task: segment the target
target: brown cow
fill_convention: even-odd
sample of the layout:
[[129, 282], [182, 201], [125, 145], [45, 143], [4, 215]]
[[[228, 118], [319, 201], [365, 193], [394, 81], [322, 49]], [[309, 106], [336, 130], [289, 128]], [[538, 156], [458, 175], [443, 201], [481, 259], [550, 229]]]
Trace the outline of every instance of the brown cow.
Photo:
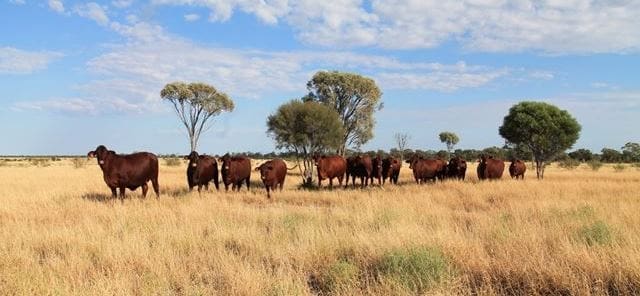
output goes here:
[[267, 197], [270, 198], [270, 191], [275, 189], [279, 186], [280, 191], [282, 191], [287, 171], [295, 168], [296, 166], [292, 168], [287, 168], [286, 163], [281, 159], [273, 159], [262, 164], [254, 169], [260, 172], [262, 181], [267, 191]]
[[373, 185], [373, 182], [376, 177], [378, 180], [378, 185], [381, 186], [382, 184], [382, 165], [383, 161], [380, 155], [376, 155], [376, 157], [372, 159], [372, 171], [370, 177], [370, 184]]
[[187, 169], [187, 178], [189, 189], [189, 191], [192, 191], [193, 187], [198, 186], [198, 191], [199, 193], [204, 185], [206, 191], [208, 190], [209, 182], [213, 180], [216, 190], [219, 190], [219, 176], [217, 162], [215, 158], [207, 155], [199, 155], [196, 151], [192, 151], [189, 155], [184, 157], [184, 159], [188, 159], [189, 163]]
[[231, 156], [227, 153], [220, 159], [221, 165], [221, 173], [224, 185], [225, 185], [225, 191], [228, 191], [230, 183], [232, 186], [232, 191], [235, 190], [240, 191], [241, 187], [243, 181], [246, 182], [247, 190], [250, 190], [251, 161], [249, 158], [242, 156]]
[[347, 162], [343, 157], [339, 156], [323, 156], [315, 155], [313, 159], [317, 168], [318, 178], [318, 186], [321, 187], [321, 181], [325, 179], [329, 179], [329, 186], [332, 190], [333, 182], [333, 178], [337, 178], [340, 186], [342, 185], [342, 181], [345, 175], [347, 167]]
[[401, 161], [397, 159], [392, 157], [389, 157], [385, 159], [384, 158], [382, 166], [383, 184], [384, 184], [387, 178], [389, 178], [391, 183], [396, 184], [397, 186], [400, 170], [402, 165]]
[[459, 180], [464, 180], [465, 178], [466, 173], [467, 165], [466, 161], [462, 158], [458, 156], [456, 156], [449, 161], [448, 168], [448, 176], [451, 178], [456, 178]]
[[509, 172], [511, 177], [516, 179], [520, 178], [520, 179], [524, 180], [524, 176], [527, 168], [526, 169], [526, 164], [521, 160], [517, 159], [513, 159], [509, 167]]
[[347, 160], [347, 169], [346, 173], [347, 177], [345, 184], [345, 188], [347, 188], [349, 180], [350, 175], [352, 179], [352, 184], [355, 189], [355, 181], [356, 177], [360, 177], [361, 183], [361, 188], [367, 186], [373, 170], [372, 159], [367, 155], [356, 155], [358, 156], [349, 157]]
[[410, 169], [412, 169], [417, 184], [424, 184], [428, 180], [432, 180], [434, 183], [438, 178], [442, 178], [446, 173], [445, 167], [447, 163], [440, 159], [425, 159], [416, 155], [415, 155], [410, 159], [405, 162], [410, 163]]
[[159, 167], [156, 155], [146, 152], [140, 152], [127, 155], [119, 155], [100, 144], [94, 151], [88, 152], [87, 156], [90, 158], [96, 157], [103, 174], [104, 181], [111, 190], [113, 198], [117, 196], [116, 189], [119, 188], [121, 201], [124, 201], [125, 189], [135, 190], [139, 187], [142, 187], [142, 194], [145, 198], [148, 190], [147, 182], [151, 180], [156, 197], [159, 197], [159, 190], [158, 177]]
[[481, 155], [477, 169], [478, 177], [481, 180], [490, 179], [488, 180], [499, 179], [502, 177], [504, 169], [504, 161], [499, 159], [495, 159], [491, 156]]

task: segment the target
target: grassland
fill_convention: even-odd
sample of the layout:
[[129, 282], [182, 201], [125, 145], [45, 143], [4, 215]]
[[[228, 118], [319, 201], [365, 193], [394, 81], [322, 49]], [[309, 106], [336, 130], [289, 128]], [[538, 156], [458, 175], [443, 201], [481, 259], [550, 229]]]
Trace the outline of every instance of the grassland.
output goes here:
[[160, 180], [162, 197], [141, 199], [139, 189], [123, 202], [111, 200], [99, 169], [94, 161], [78, 168], [68, 159], [45, 166], [6, 164], [0, 167], [0, 295], [301, 295], [320, 294], [349, 295], [480, 294], [574, 295], [639, 294], [640, 288], [640, 171], [630, 167], [620, 172], [608, 165], [595, 172], [584, 166], [571, 171], [550, 166], [542, 183], [529, 176], [524, 182], [508, 181], [478, 183], [472, 166], [469, 180], [422, 186], [412, 185], [409, 170], [404, 166], [400, 186], [375, 187], [363, 190], [297, 191], [298, 176], [290, 176], [284, 192], [276, 192], [274, 201], [266, 200], [264, 191], [256, 181], [250, 192], [230, 193], [210, 191], [201, 195], [186, 191], [185, 166], [161, 166]]

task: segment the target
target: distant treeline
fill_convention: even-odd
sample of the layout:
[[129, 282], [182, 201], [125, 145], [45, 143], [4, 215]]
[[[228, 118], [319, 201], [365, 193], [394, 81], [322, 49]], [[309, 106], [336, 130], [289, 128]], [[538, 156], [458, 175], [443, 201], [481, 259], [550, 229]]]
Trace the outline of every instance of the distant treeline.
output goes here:
[[[598, 161], [606, 163], [635, 163], [640, 162], [640, 145], [636, 143], [628, 143], [620, 150], [609, 148], [604, 148], [598, 153], [594, 153], [588, 149], [578, 149], [568, 153], [557, 156], [555, 160], [560, 161], [570, 159], [581, 162]], [[481, 154], [487, 154], [498, 158], [509, 160], [513, 157], [527, 161], [532, 161], [532, 154], [524, 149], [517, 149], [511, 148], [506, 147], [489, 147], [481, 150], [473, 149], [457, 149], [450, 154], [469, 160], [478, 159]], [[390, 156], [407, 159], [412, 157], [416, 153], [421, 156], [428, 158], [438, 158], [447, 159], [451, 157], [446, 150], [433, 150], [407, 149], [401, 152], [398, 148], [389, 150], [365, 151], [360, 152], [351, 150], [347, 150], [347, 156], [353, 155], [359, 153], [367, 154], [372, 156], [379, 155], [383, 157]], [[0, 156], [0, 158], [9, 161], [13, 161], [37, 159], [45, 159], [53, 161], [57, 161], [67, 158], [87, 157], [84, 155], [43, 155], [38, 156], [28, 155], [14, 155], [12, 156]], [[281, 158], [290, 160], [295, 158], [295, 153], [291, 152], [271, 152], [267, 153], [255, 152], [233, 153], [234, 154], [242, 154], [254, 159], [262, 159]], [[180, 158], [185, 155], [171, 154], [160, 154], [159, 157], [164, 158]]]

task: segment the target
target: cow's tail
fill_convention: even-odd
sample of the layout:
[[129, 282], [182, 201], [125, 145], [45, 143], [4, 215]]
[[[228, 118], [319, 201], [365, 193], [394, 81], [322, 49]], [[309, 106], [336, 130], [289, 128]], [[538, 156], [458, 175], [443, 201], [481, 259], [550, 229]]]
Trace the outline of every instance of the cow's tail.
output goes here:
[[296, 166], [290, 168], [288, 167], [287, 166], [287, 170], [292, 170], [298, 167], [298, 164], [294, 165]]

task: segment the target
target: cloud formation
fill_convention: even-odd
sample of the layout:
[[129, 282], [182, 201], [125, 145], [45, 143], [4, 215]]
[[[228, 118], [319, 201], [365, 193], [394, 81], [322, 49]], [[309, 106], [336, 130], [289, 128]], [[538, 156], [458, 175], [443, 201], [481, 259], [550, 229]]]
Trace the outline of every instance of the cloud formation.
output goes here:
[[55, 59], [62, 57], [62, 54], [54, 52], [44, 51], [26, 51], [11, 47], [0, 47], [0, 74], [30, 74], [44, 69]]
[[390, 49], [410, 49], [433, 48], [449, 41], [456, 42], [469, 51], [492, 52], [512, 52], [533, 51], [549, 54], [579, 54], [639, 52], [640, 46], [640, 1], [623, 0], [619, 1], [584, 0], [560, 1], [520, 0], [516, 1], [490, 0], [437, 1], [433, 0], [414, 1], [410, 0], [374, 0], [370, 2], [357, 0], [322, 1], [304, 0], [298, 1], [276, 0], [271, 1], [253, 0], [153, 0], [154, 5], [184, 5], [205, 7], [210, 9], [210, 21], [228, 21], [236, 10], [255, 15], [261, 21], [268, 24], [275, 24], [284, 21], [294, 29], [299, 39], [309, 44], [331, 47], [378, 47]]

